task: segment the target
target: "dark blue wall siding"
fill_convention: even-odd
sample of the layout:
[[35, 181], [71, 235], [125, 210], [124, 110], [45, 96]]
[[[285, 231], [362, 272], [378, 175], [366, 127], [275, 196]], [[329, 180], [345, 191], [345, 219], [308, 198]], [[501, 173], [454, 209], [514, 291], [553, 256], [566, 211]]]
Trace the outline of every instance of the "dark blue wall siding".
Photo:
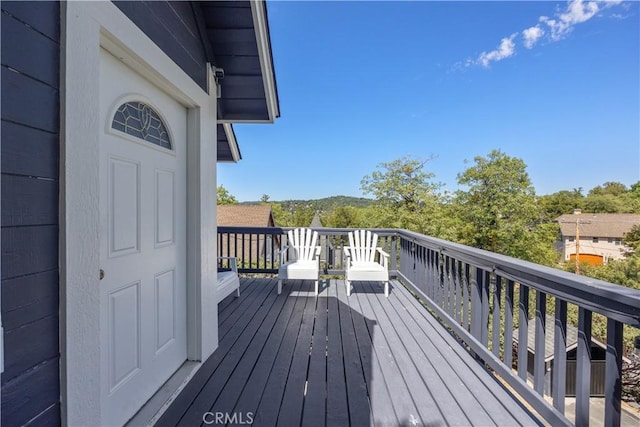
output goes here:
[[2, 15], [1, 76], [2, 104], [1, 129], [1, 240], [1, 283], [5, 354], [5, 370], [1, 377], [2, 397], [2, 425], [60, 425], [59, 348], [58, 217], [59, 131], [60, 8], [57, 2], [3, 2], [1, 3]]
[[207, 91], [207, 59], [193, 10], [190, 2], [126, 1], [114, 1], [113, 3], [151, 39], [203, 89]]

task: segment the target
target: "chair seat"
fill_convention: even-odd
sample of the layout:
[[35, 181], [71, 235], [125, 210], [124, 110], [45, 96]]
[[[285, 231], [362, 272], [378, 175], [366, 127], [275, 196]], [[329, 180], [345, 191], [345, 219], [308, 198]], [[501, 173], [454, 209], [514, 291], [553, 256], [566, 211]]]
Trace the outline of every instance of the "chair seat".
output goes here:
[[350, 270], [365, 271], [385, 271], [386, 273], [386, 269], [380, 264], [375, 262], [352, 262], [351, 267], [350, 265]]
[[377, 263], [357, 262], [352, 264], [346, 272], [346, 281], [388, 281], [389, 279], [388, 271], [381, 265]]
[[317, 280], [319, 273], [319, 269], [317, 261], [300, 261], [289, 262], [279, 267], [278, 277], [282, 279], [310, 279]]

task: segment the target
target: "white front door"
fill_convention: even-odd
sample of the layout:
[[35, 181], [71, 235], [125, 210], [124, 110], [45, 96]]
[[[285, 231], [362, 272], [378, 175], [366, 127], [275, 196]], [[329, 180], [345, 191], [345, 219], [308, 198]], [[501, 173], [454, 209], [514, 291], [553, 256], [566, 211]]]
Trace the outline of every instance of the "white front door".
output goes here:
[[186, 299], [186, 153], [187, 109], [107, 52], [101, 48], [100, 83], [101, 126], [100, 157], [100, 227], [101, 349], [102, 424], [121, 425], [133, 416], [137, 411], [184, 362], [187, 354]]

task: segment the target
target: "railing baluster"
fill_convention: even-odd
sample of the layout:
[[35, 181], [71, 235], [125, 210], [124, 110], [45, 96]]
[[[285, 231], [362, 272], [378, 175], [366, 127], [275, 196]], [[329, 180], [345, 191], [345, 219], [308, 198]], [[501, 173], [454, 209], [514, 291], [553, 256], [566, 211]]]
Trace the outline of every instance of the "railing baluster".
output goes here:
[[545, 375], [545, 367], [546, 345], [545, 337], [546, 327], [546, 294], [536, 290], [535, 334], [535, 343], [534, 366], [534, 390], [539, 393], [537, 394], [544, 395]]
[[566, 333], [567, 327], [567, 304], [565, 300], [556, 299], [555, 304], [554, 341], [554, 351], [553, 370], [552, 389], [553, 403], [555, 408], [563, 414], [565, 411], [566, 377], [566, 359], [567, 337]]
[[528, 347], [529, 297], [529, 288], [523, 284], [519, 284], [519, 318], [518, 341], [518, 374], [521, 379], [527, 381]]
[[[495, 286], [492, 322], [492, 351], [496, 357], [500, 358], [500, 341], [501, 331], [502, 291], [502, 276], [495, 276]], [[507, 347], [506, 342], [505, 343], [505, 352]]]
[[578, 339], [576, 377], [576, 405], [575, 424], [578, 426], [585, 426], [589, 424], [589, 405], [591, 378], [591, 340], [592, 318], [592, 312], [580, 306], [578, 314]]
[[442, 294], [443, 298], [442, 305], [442, 309], [451, 315], [451, 269], [449, 268], [449, 264], [450, 258], [446, 255], [442, 258], [444, 258], [444, 264], [442, 268], [444, 272], [444, 276]]
[[483, 278], [483, 271], [477, 267], [475, 270], [475, 278], [471, 280], [471, 330], [472, 336], [476, 338], [478, 341], [482, 342], [482, 290], [481, 290]]
[[514, 290], [514, 284], [513, 280], [507, 280], [505, 300], [505, 319], [504, 348], [504, 362], [507, 367], [511, 368], [513, 364], [513, 324]]
[[397, 253], [397, 248], [396, 250], [397, 242], [397, 238], [394, 234], [391, 238], [390, 257], [391, 257], [390, 268], [393, 272], [397, 270], [397, 259], [396, 261]]
[[460, 261], [454, 259], [454, 264], [453, 268], [454, 280], [455, 291], [454, 302], [454, 319], [457, 324], [461, 324], [461, 304], [462, 300], [461, 273], [461, 268]]
[[489, 339], [488, 335], [489, 319], [489, 292], [491, 272], [485, 270], [483, 274], [483, 279], [481, 283], [479, 283], [481, 290], [481, 341], [486, 348], [488, 348], [488, 343]]
[[621, 385], [622, 361], [623, 327], [622, 323], [610, 318], [607, 321], [607, 343], [605, 382], [605, 411], [604, 426], [620, 426], [621, 420], [621, 398], [622, 390]]
[[470, 273], [470, 264], [465, 263], [464, 269], [463, 288], [463, 328], [468, 331], [470, 331], [469, 316], [470, 292], [470, 285], [469, 281]]

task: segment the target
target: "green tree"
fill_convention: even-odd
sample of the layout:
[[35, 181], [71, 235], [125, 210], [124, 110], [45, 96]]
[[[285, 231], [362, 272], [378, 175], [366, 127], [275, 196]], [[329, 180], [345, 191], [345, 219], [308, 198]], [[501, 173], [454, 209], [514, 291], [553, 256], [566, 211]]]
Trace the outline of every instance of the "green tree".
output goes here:
[[359, 208], [348, 206], [338, 206], [323, 217], [325, 226], [332, 228], [356, 228], [363, 227], [361, 212]]
[[575, 208], [583, 208], [584, 197], [580, 193], [575, 191], [564, 190], [548, 195], [540, 196], [538, 199], [538, 204], [546, 221], [552, 221], [561, 215], [572, 213]]
[[260, 203], [263, 204], [268, 204], [269, 202], [270, 196], [267, 194], [263, 194], [260, 199]]
[[586, 212], [591, 213], [616, 213], [625, 211], [621, 197], [615, 196], [611, 194], [591, 194], [584, 199], [583, 207]]
[[236, 198], [231, 194], [229, 192], [224, 186], [221, 185], [217, 187], [217, 204], [220, 205], [226, 205], [237, 204], [238, 202]]
[[474, 159], [474, 165], [458, 175], [458, 184], [469, 187], [467, 191], [459, 190], [456, 199], [463, 224], [460, 237], [463, 243], [476, 247], [547, 265], [556, 262], [557, 253], [552, 245], [558, 235], [550, 226], [540, 227], [541, 221], [534, 190], [526, 170], [526, 164], [521, 159], [509, 156], [499, 150], [493, 150], [485, 157], [479, 156]]
[[588, 196], [602, 195], [606, 195], [619, 196], [627, 192], [628, 190], [625, 184], [617, 182], [606, 182], [601, 186], [597, 186], [589, 191]]
[[432, 181], [435, 175], [424, 170], [425, 163], [433, 159], [420, 160], [408, 156], [389, 162], [384, 162], [378, 165], [376, 170], [362, 179], [361, 188], [365, 194], [372, 194], [376, 200], [375, 205], [362, 216], [369, 227], [381, 227], [402, 228], [437, 237], [442, 237], [441, 233], [444, 229], [450, 231], [450, 227], [443, 226], [443, 216], [440, 202], [442, 197], [437, 192], [443, 185]]
[[629, 232], [626, 233], [623, 238], [623, 243], [628, 246], [632, 249], [633, 253], [640, 253], [640, 225], [634, 225]]

